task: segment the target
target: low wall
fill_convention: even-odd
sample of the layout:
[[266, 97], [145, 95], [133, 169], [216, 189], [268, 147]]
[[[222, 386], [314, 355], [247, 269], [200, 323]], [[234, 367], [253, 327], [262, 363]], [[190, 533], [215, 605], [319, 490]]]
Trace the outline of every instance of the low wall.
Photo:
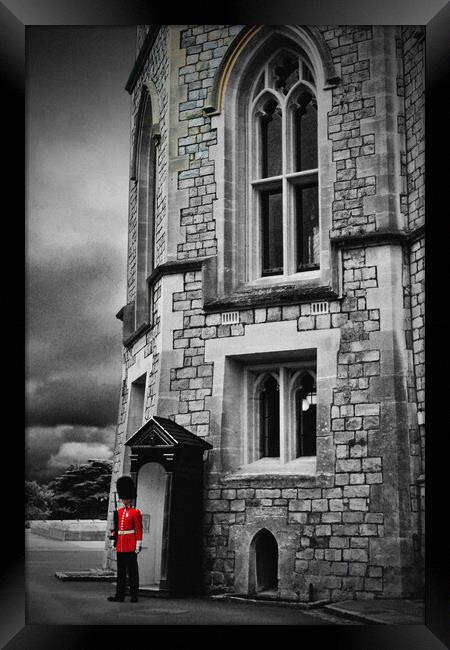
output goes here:
[[49, 538], [65, 541], [96, 541], [105, 539], [106, 528], [107, 520], [38, 520], [28, 522], [32, 533]]

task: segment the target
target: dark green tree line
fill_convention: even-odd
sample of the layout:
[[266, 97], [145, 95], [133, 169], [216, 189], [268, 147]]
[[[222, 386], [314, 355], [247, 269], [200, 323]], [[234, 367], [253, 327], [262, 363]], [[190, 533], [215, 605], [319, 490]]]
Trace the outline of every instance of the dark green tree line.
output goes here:
[[81, 465], [70, 465], [63, 474], [49, 482], [48, 486], [41, 486], [36, 482], [26, 482], [26, 519], [106, 519], [111, 478], [112, 461], [95, 460]]

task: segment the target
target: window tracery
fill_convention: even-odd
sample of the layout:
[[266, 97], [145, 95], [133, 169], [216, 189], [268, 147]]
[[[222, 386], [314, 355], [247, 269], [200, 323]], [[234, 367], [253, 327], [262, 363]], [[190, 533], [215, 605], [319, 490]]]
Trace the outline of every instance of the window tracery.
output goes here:
[[317, 101], [314, 79], [310, 64], [302, 53], [284, 49], [266, 61], [254, 85], [249, 111], [251, 141], [249, 149], [251, 158], [249, 162], [251, 191], [249, 198], [249, 213], [254, 222], [254, 231], [256, 235], [254, 278], [267, 276], [288, 275], [306, 270], [318, 269], [320, 265], [320, 230], [319, 226]]

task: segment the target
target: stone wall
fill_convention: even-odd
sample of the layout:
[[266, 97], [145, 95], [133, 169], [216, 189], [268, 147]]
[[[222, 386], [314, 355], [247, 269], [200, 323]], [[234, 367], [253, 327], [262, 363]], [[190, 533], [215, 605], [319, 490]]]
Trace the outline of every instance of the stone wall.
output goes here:
[[[138, 356], [148, 371], [145, 420], [157, 411], [158, 390], [171, 395], [170, 410], [157, 413], [172, 419], [215, 445], [206, 469], [204, 505], [205, 585], [208, 591], [237, 591], [248, 588], [248, 547], [255, 533], [264, 526], [276, 536], [280, 552], [280, 596], [291, 600], [361, 598], [417, 594], [412, 537], [419, 524], [410, 511], [418, 508], [416, 457], [423, 446], [414, 418], [416, 403], [423, 404], [423, 241], [416, 240], [407, 251], [405, 276], [405, 240], [364, 240], [364, 235], [415, 228], [423, 223], [422, 101], [421, 89], [422, 54], [412, 28], [356, 26], [319, 28], [341, 80], [332, 90], [332, 107], [327, 116], [335, 173], [330, 236], [339, 240], [339, 259], [342, 286], [339, 298], [330, 301], [328, 314], [313, 315], [309, 300], [240, 308], [238, 324], [222, 325], [221, 315], [204, 309], [205, 270], [183, 270], [181, 290], [172, 292], [170, 308], [180, 327], [170, 324], [171, 348], [161, 347], [161, 333], [170, 325], [162, 319], [161, 287], [154, 285], [154, 328], [125, 352], [123, 389], [116, 447], [115, 473], [128, 469], [123, 449], [131, 368]], [[244, 346], [269, 323], [288, 323], [300, 339], [321, 332], [338, 336], [339, 345], [327, 379], [334, 384], [329, 403], [322, 405], [323, 421], [318, 448], [318, 466], [328, 468], [314, 476], [245, 476], [224, 470], [223, 459], [240, 441], [227, 442], [221, 431], [222, 413], [215, 412], [215, 394], [227, 391], [205, 351], [210, 342], [240, 338]], [[180, 262], [215, 256], [218, 246], [216, 223], [221, 218], [216, 169], [225, 134], [203, 110], [218, 66], [241, 26], [163, 26], [133, 93], [133, 116], [137, 109], [142, 84], [151, 77], [160, 96], [161, 140], [158, 151], [157, 265], [171, 258], [170, 237], [176, 237], [173, 256]], [[136, 188], [131, 187], [128, 301], [134, 298]], [[168, 385], [163, 387], [160, 370], [175, 353], [179, 363], [170, 362]], [[167, 87], [169, 77], [179, 83], [176, 92]], [[169, 109], [171, 94], [182, 99]], [[175, 39], [176, 58], [167, 49]], [[178, 198], [167, 204], [175, 190]], [[172, 113], [177, 123], [167, 123]]]
[[[405, 140], [407, 192], [408, 228], [418, 233], [412, 242], [409, 251], [409, 300], [411, 319], [411, 335], [417, 408], [421, 413], [425, 414], [425, 240], [423, 230], [425, 215], [425, 141], [424, 137], [425, 121], [425, 60], [424, 55], [425, 35], [423, 26], [409, 26], [402, 28], [404, 91], [405, 121]], [[413, 442], [420, 465], [417, 474], [421, 475], [412, 487], [413, 510], [417, 513], [418, 521], [420, 553], [423, 559], [425, 548], [425, 419], [424, 414], [419, 423], [419, 435], [415, 432]]]

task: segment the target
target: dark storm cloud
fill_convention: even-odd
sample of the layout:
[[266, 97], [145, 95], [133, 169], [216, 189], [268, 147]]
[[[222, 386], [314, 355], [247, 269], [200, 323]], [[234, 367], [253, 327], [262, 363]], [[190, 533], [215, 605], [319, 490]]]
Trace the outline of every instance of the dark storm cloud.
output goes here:
[[26, 253], [27, 307], [26, 311], [27, 419], [27, 474], [42, 479], [54, 475], [73, 462], [84, 462], [91, 457], [107, 458], [111, 456], [119, 401], [121, 346], [121, 327], [114, 315], [125, 301], [130, 99], [124, 88], [135, 57], [135, 28], [32, 28], [28, 30], [27, 77], [27, 191]]
[[114, 297], [118, 308], [119, 297], [117, 290], [123, 283], [114, 250], [90, 244], [76, 254], [76, 250], [61, 258], [31, 263], [28, 272], [27, 357], [29, 386], [27, 404], [27, 420], [29, 425], [54, 425], [81, 424], [88, 426], [103, 426], [116, 422], [119, 390], [121, 349], [120, 324], [115, 317], [112, 308]]
[[69, 424], [81, 424], [87, 426], [104, 426], [117, 422], [117, 415], [119, 392], [119, 385], [115, 378], [110, 384], [101, 382], [94, 378], [81, 375], [75, 376], [65, 379], [49, 379], [39, 384], [30, 398], [27, 413], [27, 425], [36, 425], [56, 426], [62, 423]]
[[26, 449], [27, 453], [26, 474], [28, 480], [46, 481], [59, 475], [71, 464], [82, 464], [91, 459], [109, 459], [112, 454], [112, 447], [114, 443], [114, 427], [95, 428], [97, 427], [59, 426], [57, 427], [30, 427], [26, 432]]
[[120, 323], [114, 316], [124, 298], [123, 268], [118, 263], [116, 250], [92, 243], [79, 250], [72, 250], [61, 257], [29, 264], [27, 272], [27, 290], [28, 298], [27, 321], [27, 353], [29, 379], [44, 380], [50, 373], [77, 372], [83, 368], [87, 370], [96, 368], [100, 374], [103, 366], [118, 368], [120, 364]]

